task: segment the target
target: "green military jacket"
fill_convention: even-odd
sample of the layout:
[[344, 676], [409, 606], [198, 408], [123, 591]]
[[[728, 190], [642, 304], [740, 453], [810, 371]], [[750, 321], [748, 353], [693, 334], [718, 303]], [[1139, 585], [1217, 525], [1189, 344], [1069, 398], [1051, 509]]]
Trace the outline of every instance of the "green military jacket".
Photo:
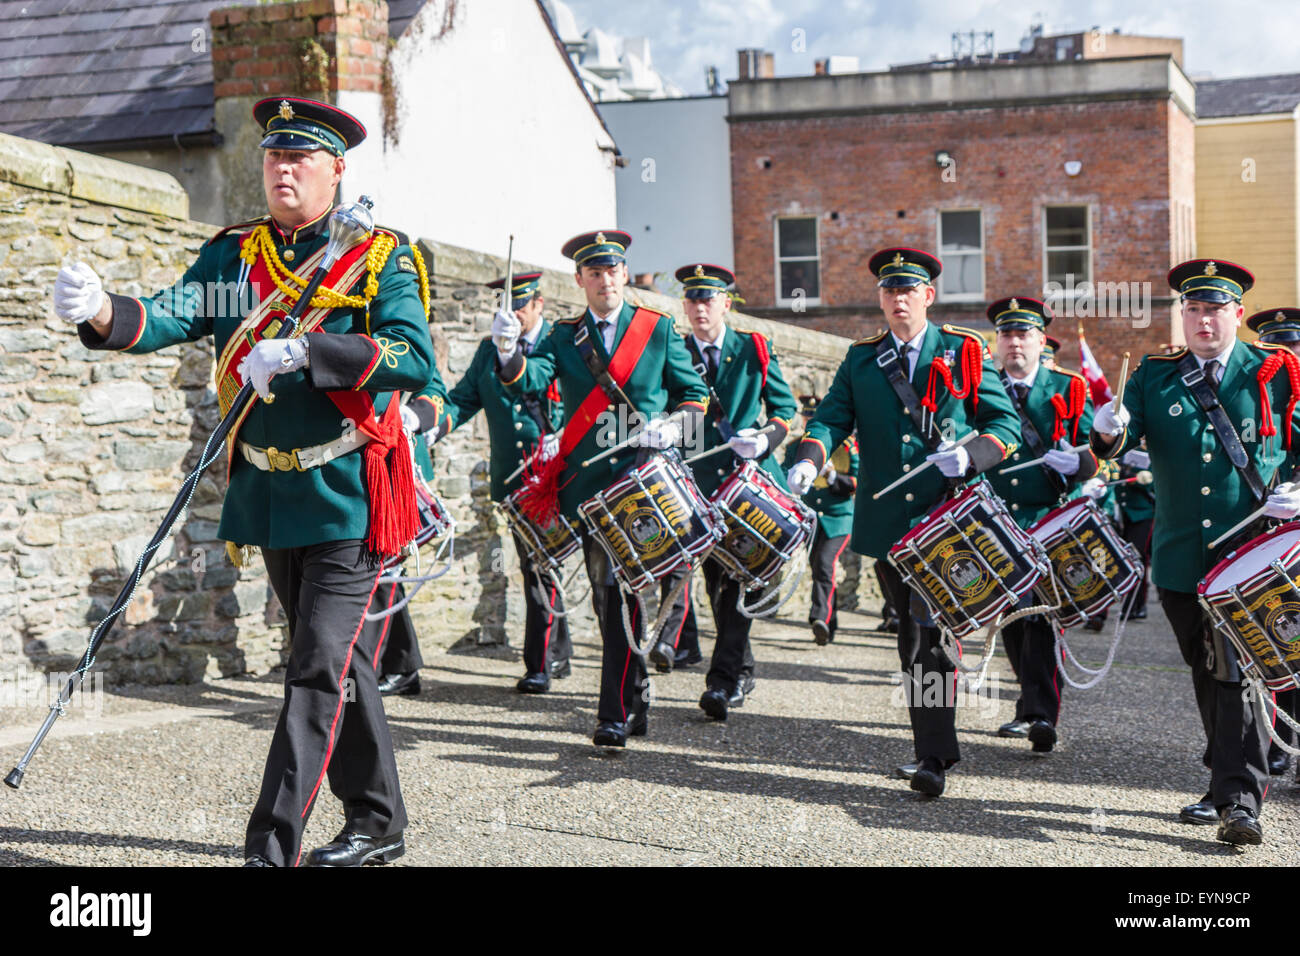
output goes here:
[[[816, 512], [819, 524], [825, 536], [833, 538], [849, 534], [852, 526], [857, 476], [860, 465], [858, 445], [856, 436], [850, 436], [832, 452], [831, 463], [837, 473], [834, 481], [829, 483], [820, 474], [802, 498], [803, 502]], [[790, 445], [785, 457], [785, 465], [788, 469], [797, 461], [798, 445]]]
[[[379, 414], [397, 391], [421, 392], [438, 375], [411, 247], [395, 233], [397, 243], [377, 276], [379, 289], [367, 308], [336, 308], [310, 337], [310, 367], [273, 378], [274, 404], [255, 401], [237, 436], [255, 447], [287, 450], [324, 444], [339, 439], [348, 426], [326, 393], [335, 390], [363, 390], [371, 394]], [[241, 237], [261, 223], [267, 223], [278, 254], [287, 267], [301, 262], [326, 244], [328, 215], [286, 234], [267, 218], [224, 230], [208, 241], [175, 286], [144, 299], [110, 294], [114, 322], [107, 340], [98, 336], [88, 322], [78, 326], [82, 342], [89, 348], [145, 353], [213, 335], [217, 356], [260, 296], [278, 295], [277, 288], [250, 289], [252, 299], [226, 295], [241, 280]], [[363, 449], [358, 449], [314, 469], [264, 472], [234, 454], [219, 529], [220, 537], [232, 543], [281, 549], [366, 537], [369, 520], [368, 500], [363, 481]], [[367, 280], [365, 273], [350, 290], [336, 290], [358, 296]]]
[[[1208, 419], [1177, 369], [1186, 348], [1171, 355], [1147, 355], [1128, 381], [1123, 402], [1132, 418], [1124, 433], [1112, 445], [1104, 435], [1092, 434], [1092, 447], [1100, 456], [1117, 458], [1145, 438], [1154, 478], [1155, 506], [1152, 540], [1152, 582], [1159, 587], [1190, 593], [1232, 541], [1211, 550], [1208, 544], [1259, 506], [1223, 450]], [[1285, 368], [1279, 371], [1266, 387], [1270, 396], [1271, 416], [1278, 433], [1265, 441], [1261, 433], [1260, 387], [1256, 377], [1261, 365], [1277, 347], [1235, 341], [1218, 388], [1219, 399], [1264, 483], [1269, 484], [1287, 456], [1282, 437], [1296, 423], [1283, 421], [1291, 391]], [[1292, 436], [1292, 448], [1300, 448], [1300, 437]]]
[[[1154, 518], [1155, 508], [1154, 481], [1148, 485], [1140, 485], [1136, 483], [1118, 484], [1113, 487], [1114, 498], [1121, 517], [1127, 525]], [[1118, 464], [1117, 479], [1127, 479], [1136, 476], [1139, 470], [1129, 465]]]
[[433, 379], [427, 387], [410, 399], [408, 404], [420, 420], [414, 443], [416, 465], [427, 482], [433, 480], [434, 474], [430, 445], [435, 442], [452, 429], [451, 415], [447, 408], [447, 391], [435, 364]]
[[[573, 340], [580, 323], [586, 326], [597, 354], [606, 361], [610, 360], [589, 309], [583, 315], [558, 321], [547, 337], [525, 358], [520, 350], [498, 373], [511, 395], [545, 392], [552, 381], [559, 382], [566, 423], [597, 384]], [[700, 415], [707, 404], [707, 388], [696, 370], [670, 316], [660, 313], [655, 327], [623, 390], [638, 412], [649, 419], [682, 408]], [[610, 403], [607, 414], [602, 416], [568, 455], [560, 478], [559, 505], [563, 516], [576, 520], [580, 504], [614, 483], [635, 464], [637, 448], [625, 448], [585, 469], [582, 464], [636, 430], [629, 426], [627, 411]], [[636, 308], [624, 302], [616, 323], [613, 349], [618, 350]]]
[[[829, 450], [838, 445], [856, 428], [861, 452], [851, 546], [856, 552], [883, 560], [891, 548], [943, 498], [949, 485], [940, 471], [931, 465], [925, 473], [873, 501], [872, 494], [924, 462], [929, 452], [877, 361], [877, 347], [890, 334], [886, 331], [854, 343], [840, 366], [799, 447], [796, 460], [810, 459], [819, 470]], [[980, 436], [965, 445], [975, 473], [985, 471], [1016, 450], [1020, 438], [1019, 420], [989, 358], [984, 353], [978, 398], [955, 399], [941, 383], [936, 389], [936, 423], [957, 441], [973, 428]], [[929, 324], [911, 381], [919, 396], [924, 397], [931, 365], [937, 357], [960, 356], [963, 343], [973, 337], [983, 350], [983, 341], [976, 333], [954, 327]]]
[[[1003, 470], [1034, 457], [1023, 443], [1006, 461], [990, 470], [987, 476], [994, 491], [1006, 502], [1014, 520], [1023, 528], [1029, 528], [1070, 495], [1071, 491], [1097, 473], [1098, 461], [1089, 449], [1078, 453], [1079, 467], [1075, 474], [1065, 477], [1064, 493], [1054, 488], [1044, 466], [1023, 469], [1008, 475], [1001, 474]], [[1072, 380], [1083, 381], [1082, 376], [1064, 369], [1040, 366], [1026, 399], [1026, 412], [1044, 445], [1044, 452], [1057, 446], [1051, 439], [1057, 423], [1057, 413], [1051, 401], [1055, 395], [1066, 401]], [[1091, 398], [1086, 398], [1082, 414], [1065, 421], [1065, 439], [1072, 445], [1087, 444], [1093, 416]]]
[[[785, 438], [797, 407], [795, 398], [781, 371], [769, 339], [762, 337], [768, 359], [765, 377], [754, 333], [728, 326], [723, 337], [717, 375], [712, 385], [724, 412], [735, 429], [758, 428], [760, 413], [766, 410], [766, 422], [760, 431], [768, 437], [769, 452], [756, 461], [782, 488], [786, 488], [784, 475], [774, 455]], [[705, 496], [711, 496], [726, 477], [734, 471], [738, 460], [724, 451], [691, 465], [697, 483]], [[709, 408], [699, 450], [706, 450], [724, 442]], [[682, 337], [698, 371], [705, 368], [704, 358], [697, 353], [693, 335], [689, 333]]]
[[[548, 423], [548, 431], [555, 431], [563, 422], [563, 405], [547, 398], [546, 390], [529, 395], [511, 394], [502, 383], [497, 372], [497, 351], [490, 337], [481, 342], [467, 370], [448, 395], [448, 403], [453, 429], [467, 423], [481, 410], [487, 421], [490, 445], [489, 469], [492, 500], [499, 502], [521, 485], [522, 473], [507, 484], [506, 478], [517, 469], [524, 456], [533, 452], [541, 434], [541, 430], [525, 399], [534, 401], [538, 411]], [[543, 320], [537, 343], [538, 347], [550, 333], [552, 324]]]

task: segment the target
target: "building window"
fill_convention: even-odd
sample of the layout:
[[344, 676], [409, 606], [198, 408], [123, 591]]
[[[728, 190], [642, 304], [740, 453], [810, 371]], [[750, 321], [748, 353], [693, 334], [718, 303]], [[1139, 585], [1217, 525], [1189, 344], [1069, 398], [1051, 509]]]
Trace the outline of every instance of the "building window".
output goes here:
[[1074, 296], [1080, 283], [1091, 282], [1091, 243], [1089, 210], [1087, 206], [1050, 206], [1044, 208], [1044, 286], [1059, 290], [1067, 297]]
[[817, 217], [791, 217], [776, 219], [776, 272], [778, 304], [789, 304], [800, 299], [807, 304], [817, 304], [820, 299], [820, 275], [818, 221]]
[[939, 257], [944, 265], [937, 284], [939, 297], [942, 301], [982, 301], [984, 294], [984, 265], [981, 210], [949, 210], [940, 212], [938, 221], [939, 231], [938, 239]]

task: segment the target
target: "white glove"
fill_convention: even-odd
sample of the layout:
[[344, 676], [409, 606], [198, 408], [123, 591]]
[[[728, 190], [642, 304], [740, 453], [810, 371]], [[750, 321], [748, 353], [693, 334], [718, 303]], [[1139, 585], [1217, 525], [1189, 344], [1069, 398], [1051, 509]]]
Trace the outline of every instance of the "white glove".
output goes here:
[[491, 336], [503, 360], [507, 359], [515, 352], [522, 329], [521, 324], [513, 311], [498, 310], [494, 316], [491, 327]]
[[1265, 513], [1267, 517], [1288, 520], [1295, 518], [1300, 512], [1300, 483], [1287, 482], [1277, 486], [1268, 497], [1265, 504]]
[[1044, 463], [1057, 472], [1065, 476], [1074, 475], [1078, 470], [1079, 462], [1077, 453], [1054, 449], [1046, 452], [1044, 459]]
[[927, 456], [927, 460], [933, 462], [946, 477], [953, 478], [964, 477], [970, 465], [970, 456], [964, 447], [956, 447], [950, 442], [943, 442], [939, 447], [938, 451]]
[[98, 315], [103, 303], [103, 294], [101, 280], [91, 267], [83, 262], [78, 262], [72, 266], [63, 266], [56, 276], [53, 292], [54, 311], [60, 318], [80, 324]]
[[728, 440], [728, 444], [734, 453], [744, 459], [756, 459], [765, 454], [768, 449], [769, 444], [767, 436], [758, 434], [756, 429], [749, 428], [741, 430]]
[[1107, 492], [1106, 482], [1101, 477], [1093, 477], [1084, 482], [1080, 489], [1081, 493], [1095, 500], [1099, 500], [1105, 496]]
[[676, 421], [668, 419], [655, 419], [648, 422], [638, 434], [634, 443], [638, 447], [645, 447], [660, 450], [677, 445], [682, 439], [682, 429]]
[[1141, 470], [1148, 470], [1150, 466], [1150, 457], [1148, 452], [1137, 449], [1132, 449], [1124, 454], [1120, 459], [1122, 464]]
[[818, 472], [812, 461], [807, 459], [802, 459], [789, 469], [787, 473], [787, 483], [792, 493], [798, 496], [804, 495], [811, 487], [817, 476]]
[[400, 406], [400, 414], [403, 427], [408, 433], [413, 434], [418, 433], [420, 426], [420, 420], [418, 415], [407, 405]]
[[265, 340], [258, 342], [239, 364], [238, 371], [245, 382], [251, 382], [260, 397], [265, 400], [270, 393], [269, 382], [274, 376], [306, 367], [308, 363], [307, 346], [300, 338]]
[[1093, 420], [1092, 428], [1100, 434], [1110, 437], [1114, 437], [1120, 435], [1131, 419], [1129, 411], [1121, 404], [1117, 410], [1113, 399], [1098, 409]]
[[833, 466], [828, 463], [821, 473], [828, 485], [834, 482], [838, 475], [837, 471]]
[[560, 444], [560, 438], [558, 434], [554, 433], [544, 435], [541, 442], [540, 459], [543, 462], [555, 457], [559, 450]]

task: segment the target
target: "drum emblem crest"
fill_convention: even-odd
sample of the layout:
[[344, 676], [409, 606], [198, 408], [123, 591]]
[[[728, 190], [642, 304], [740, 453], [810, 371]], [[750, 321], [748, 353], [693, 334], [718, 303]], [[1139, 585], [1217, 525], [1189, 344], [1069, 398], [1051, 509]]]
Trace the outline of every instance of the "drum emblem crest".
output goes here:
[[639, 550], [646, 552], [652, 552], [661, 548], [666, 543], [670, 530], [661, 522], [652, 508], [640, 508], [631, 512], [625, 522], [625, 529]]
[[1076, 591], [1080, 590], [1088, 584], [1092, 577], [1092, 572], [1090, 566], [1081, 560], [1073, 560], [1066, 565], [1062, 572], [1062, 576], [1069, 589]]
[[983, 574], [978, 563], [974, 560], [971, 552], [959, 552], [953, 553], [953, 549], [947, 549], [950, 555], [945, 555], [945, 560], [942, 570], [944, 578], [951, 582], [956, 588], [964, 592], [969, 592], [978, 587], [982, 582]]
[[1300, 640], [1300, 604], [1277, 602], [1277, 606], [1273, 606], [1274, 602], [1270, 601], [1270, 610], [1265, 621], [1268, 632], [1282, 642], [1290, 644]]

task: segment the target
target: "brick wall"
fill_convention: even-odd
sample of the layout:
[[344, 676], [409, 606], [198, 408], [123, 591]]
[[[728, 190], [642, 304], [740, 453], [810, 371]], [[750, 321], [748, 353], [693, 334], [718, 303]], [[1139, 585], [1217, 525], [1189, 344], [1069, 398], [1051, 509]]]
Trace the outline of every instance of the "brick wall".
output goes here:
[[[1016, 292], [1040, 296], [1043, 285], [1043, 208], [1055, 204], [1087, 204], [1091, 214], [1093, 281], [1125, 284], [1151, 296], [1150, 316], [1059, 317], [1052, 331], [1067, 342], [1063, 363], [1077, 365], [1076, 326], [1083, 321], [1091, 346], [1109, 375], [1117, 374], [1121, 351], [1152, 352], [1170, 337], [1167, 272], [1173, 256], [1172, 194], [1187, 203], [1194, 169], [1190, 121], [1170, 100], [1154, 99], [785, 118], [732, 118], [731, 141], [735, 260], [750, 308], [759, 314], [856, 338], [884, 326], [867, 260], [879, 248], [898, 244], [937, 252], [939, 210], [981, 208], [983, 215], [986, 301]], [[778, 215], [817, 215], [822, 272], [821, 306], [799, 313], [775, 307], [774, 220]], [[984, 303], [937, 304], [931, 318], [978, 328], [985, 326]], [[956, 161], [946, 177], [933, 157], [946, 149]], [[1068, 177], [1063, 167], [1069, 159], [1083, 163], [1078, 176]]]

